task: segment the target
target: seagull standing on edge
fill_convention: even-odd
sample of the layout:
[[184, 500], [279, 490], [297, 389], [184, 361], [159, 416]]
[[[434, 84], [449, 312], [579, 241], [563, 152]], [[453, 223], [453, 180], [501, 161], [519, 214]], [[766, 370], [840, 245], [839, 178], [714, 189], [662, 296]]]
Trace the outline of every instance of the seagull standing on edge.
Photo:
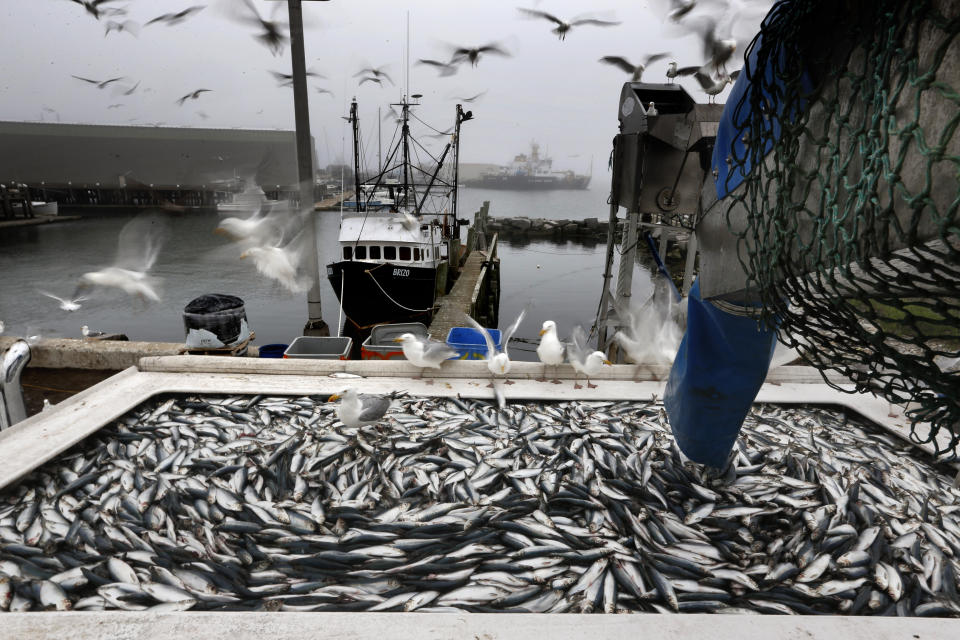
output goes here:
[[[448, 359], [458, 355], [457, 351], [445, 343], [420, 338], [410, 333], [404, 333], [393, 341], [402, 344], [402, 348], [405, 358], [421, 370], [421, 379], [423, 375], [423, 368], [430, 368], [440, 369], [443, 362]], [[432, 385], [432, 380], [427, 383]]]
[[365, 394], [358, 394], [356, 390], [351, 388], [340, 393], [331, 395], [328, 401], [341, 400], [337, 412], [338, 417], [345, 426], [352, 428], [357, 428], [374, 424], [380, 421], [392, 405], [390, 398], [384, 396]]
[[585, 375], [588, 388], [597, 388], [590, 381], [590, 376], [599, 373], [605, 365], [608, 366], [612, 364], [602, 351], [588, 352], [587, 335], [582, 327], [576, 326], [573, 332], [571, 346], [567, 349], [568, 359], [576, 372], [574, 388], [579, 389], [583, 388], [578, 382], [578, 377], [581, 373]]
[[541, 339], [536, 351], [539, 359], [545, 365], [544, 372], [544, 377], [538, 381], [545, 382], [545, 375], [546, 365], [554, 366], [554, 378], [551, 382], [558, 385], [560, 382], [556, 377], [556, 367], [563, 364], [565, 356], [565, 347], [558, 337], [556, 323], [551, 320], [547, 320], [542, 324], [542, 328], [540, 332]]

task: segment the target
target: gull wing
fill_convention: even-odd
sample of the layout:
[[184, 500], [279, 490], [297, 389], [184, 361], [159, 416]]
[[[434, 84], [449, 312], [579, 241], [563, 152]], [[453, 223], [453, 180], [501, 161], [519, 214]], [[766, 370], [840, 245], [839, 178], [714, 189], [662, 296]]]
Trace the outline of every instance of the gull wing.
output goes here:
[[444, 342], [427, 341], [424, 347], [424, 358], [427, 360], [445, 360], [457, 355], [458, 355], [458, 352]]
[[504, 332], [502, 336], [502, 351], [508, 354], [508, 345], [513, 336], [522, 322], [529, 308], [527, 304], [521, 311], [516, 319]]
[[376, 395], [361, 394], [359, 397], [361, 404], [361, 410], [359, 416], [360, 421], [374, 421], [380, 419], [388, 411], [391, 404], [390, 398]]
[[628, 73], [633, 73], [636, 67], [624, 58], [619, 56], [604, 56], [598, 61], [612, 65]]
[[118, 236], [118, 247], [114, 266], [139, 272], [144, 272], [150, 269], [155, 262], [161, 249], [170, 235], [169, 219], [164, 215], [155, 213], [138, 215], [124, 225]]
[[[493, 358], [497, 353], [495, 344], [486, 328], [482, 327], [478, 322], [468, 315], [464, 313], [463, 317], [468, 323], [479, 331], [480, 331], [485, 341], [487, 349], [487, 354], [486, 358], [489, 360]], [[506, 342], [503, 342], [504, 346], [506, 346]]]
[[546, 12], [537, 10], [522, 8], [518, 7], [518, 11], [532, 18], [544, 18], [553, 22], [561, 26], [565, 23], [562, 20]]
[[583, 326], [577, 325], [573, 330], [571, 337], [571, 342], [567, 349], [568, 357], [572, 360], [582, 363], [585, 359], [589, 352], [588, 338]]

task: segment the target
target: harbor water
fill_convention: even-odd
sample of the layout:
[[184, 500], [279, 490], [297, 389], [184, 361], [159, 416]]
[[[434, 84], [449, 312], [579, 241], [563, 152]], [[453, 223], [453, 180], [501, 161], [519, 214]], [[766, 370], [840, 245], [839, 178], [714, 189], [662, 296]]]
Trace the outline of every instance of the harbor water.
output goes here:
[[[255, 344], [288, 343], [301, 334], [306, 317], [306, 294], [293, 294], [258, 274], [252, 262], [240, 259], [239, 247], [213, 232], [220, 217], [214, 213], [184, 213], [172, 218], [173, 232], [151, 273], [162, 280], [160, 303], [137, 299], [115, 290], [99, 289], [91, 292], [78, 311], [71, 313], [60, 310], [56, 301], [41, 294], [41, 290], [65, 297], [71, 295], [81, 274], [113, 263], [119, 230], [135, 213], [130, 211], [71, 222], [0, 230], [0, 319], [6, 324], [5, 335], [80, 338], [83, 324], [95, 330], [126, 334], [131, 340], [175, 342], [184, 341], [182, 309], [190, 300], [205, 293], [227, 293], [243, 298], [250, 326], [256, 333]], [[578, 323], [589, 328], [596, 316], [601, 290], [605, 247], [603, 241], [554, 242], [538, 240], [528, 242], [514, 238], [501, 240], [498, 251], [502, 267], [501, 325], [509, 324], [526, 304], [532, 306], [516, 337], [536, 340], [542, 320], [553, 319], [564, 336]], [[608, 215], [606, 176], [599, 176], [589, 190], [533, 192], [503, 191], [463, 188], [460, 193], [460, 217], [469, 218], [488, 199], [492, 217], [519, 216], [575, 220], [594, 217], [604, 220]], [[336, 251], [339, 216], [337, 212], [318, 212], [321, 273]], [[340, 322], [336, 296], [324, 276], [322, 284], [323, 316], [334, 333]], [[634, 297], [641, 299], [650, 294], [649, 274], [641, 269], [634, 276]], [[519, 360], [536, 360], [533, 345], [514, 343], [511, 356]]]

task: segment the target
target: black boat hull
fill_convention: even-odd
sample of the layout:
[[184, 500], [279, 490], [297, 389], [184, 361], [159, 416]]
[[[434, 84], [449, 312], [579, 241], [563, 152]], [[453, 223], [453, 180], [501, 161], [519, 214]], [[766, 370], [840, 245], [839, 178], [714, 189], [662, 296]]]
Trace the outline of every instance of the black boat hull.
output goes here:
[[345, 316], [359, 328], [368, 327], [374, 324], [415, 320], [428, 323], [433, 313], [436, 272], [436, 267], [418, 267], [407, 264], [388, 263], [378, 264], [356, 261], [341, 261], [327, 265], [327, 276], [342, 307]]

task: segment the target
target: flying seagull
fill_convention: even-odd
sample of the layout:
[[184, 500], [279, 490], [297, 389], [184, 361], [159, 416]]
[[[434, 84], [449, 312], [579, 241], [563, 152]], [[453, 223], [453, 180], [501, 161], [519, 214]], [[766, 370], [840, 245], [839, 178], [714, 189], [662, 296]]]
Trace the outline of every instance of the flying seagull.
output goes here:
[[392, 79], [384, 70], [388, 65], [384, 65], [380, 67], [369, 67], [362, 69], [356, 73], [355, 73], [353, 77], [359, 77], [363, 75], [368, 74], [379, 80], [386, 79], [392, 86], [394, 83]]
[[156, 287], [156, 279], [148, 275], [156, 261], [162, 246], [170, 233], [167, 219], [156, 214], [141, 214], [124, 225], [119, 234], [116, 258], [113, 264], [100, 270], [84, 273], [80, 278], [72, 299], [76, 300], [79, 292], [94, 286], [112, 287], [120, 289], [129, 295], [156, 301], [160, 300]]
[[96, 19], [99, 20], [103, 12], [100, 8], [100, 5], [110, 2], [114, 2], [118, 0], [71, 0], [75, 3], [80, 5], [91, 15]]
[[[488, 369], [493, 376], [506, 376], [512, 367], [508, 352], [509, 342], [524, 318], [527, 310], [523, 309], [513, 323], [502, 333], [502, 350], [498, 350], [488, 330], [481, 326], [477, 321], [467, 314], [463, 316], [465, 321], [480, 332], [484, 339], [487, 350], [486, 356]], [[513, 384], [508, 379], [507, 384]]]
[[568, 21], [563, 20], [543, 11], [521, 8], [517, 8], [520, 12], [532, 18], [544, 18], [558, 25], [551, 32], [557, 34], [560, 40], [565, 40], [566, 36], [573, 26], [583, 25], [606, 26], [615, 26], [621, 24], [619, 21], [601, 20], [583, 15], [575, 17]]
[[124, 90], [123, 95], [130, 95], [134, 93], [139, 86], [139, 85], [141, 81], [137, 81], [137, 83], [125, 91]]
[[373, 77], [364, 77], [359, 81], [358, 85], [361, 85], [366, 82], [373, 82], [377, 84], [382, 86], [382, 82], [379, 78]]
[[481, 54], [494, 54], [510, 58], [511, 54], [500, 45], [496, 43], [490, 43], [477, 47], [460, 47], [454, 46], [451, 58], [451, 64], [457, 64], [464, 61], [469, 61], [472, 67], [476, 67], [479, 61]]
[[139, 23], [132, 20], [127, 20], [121, 23], [111, 20], [106, 22], [104, 38], [106, 37], [113, 31], [122, 32], [126, 32], [134, 36], [138, 35], [140, 27]]
[[737, 40], [733, 38], [718, 38], [717, 33], [717, 21], [711, 16], [699, 16], [695, 19], [691, 18], [686, 23], [701, 37], [704, 56], [708, 61], [703, 65], [712, 67], [712, 71], [722, 76], [726, 75], [726, 63], [730, 60], [737, 48]]
[[86, 300], [86, 297], [79, 297], [71, 299], [67, 298], [62, 298], [54, 294], [42, 290], [38, 290], [41, 294], [59, 302], [59, 309], [69, 312], [78, 311], [81, 307], [80, 302]]
[[[279, 86], [292, 86], [293, 82], [293, 74], [287, 74], [271, 70], [268, 70], [271, 75], [277, 80]], [[322, 79], [326, 79], [325, 75], [309, 70], [304, 73], [309, 77], [314, 77]]]
[[261, 42], [275, 55], [279, 55], [282, 51], [287, 39], [282, 30], [284, 24], [279, 21], [264, 19], [259, 13], [251, 0], [243, 0], [251, 15], [244, 15], [236, 14], [235, 17], [239, 21], [259, 27], [262, 31], [253, 37]]
[[155, 23], [165, 23], [169, 26], [173, 26], [180, 23], [193, 14], [203, 10], [206, 5], [194, 5], [179, 12], [163, 14], [152, 19], [145, 23], [145, 27]]
[[321, 94], [328, 94], [332, 97], [335, 97], [335, 94], [331, 91], [327, 89], [320, 87], [314, 87], [317, 92]]
[[473, 96], [469, 97], [454, 97], [454, 99], [463, 102], [471, 103], [477, 100], [486, 94], [487, 90], [479, 93]]
[[389, 409], [391, 404], [391, 399], [385, 396], [365, 394], [359, 394], [352, 388], [339, 393], [331, 395], [327, 401], [341, 400], [337, 413], [339, 419], [346, 427], [355, 428], [371, 425], [380, 421]]
[[635, 65], [622, 57], [616, 56], [603, 56], [599, 61], [616, 67], [628, 73], [632, 74], [631, 81], [635, 82], [639, 82], [646, 67], [655, 62], [668, 56], [668, 53], [658, 53], [647, 56], [642, 63]]
[[213, 90], [201, 88], [185, 95], [176, 100], [178, 105], [182, 106], [187, 99], [198, 99], [201, 93], [205, 92], [209, 92]]
[[458, 68], [453, 64], [431, 59], [420, 59], [416, 62], [419, 64], [435, 67], [438, 71], [439, 77], [451, 76], [455, 74]]
[[118, 77], [109, 79], [104, 81], [100, 81], [72, 75], [73, 78], [95, 85], [99, 89], [104, 89], [110, 84], [117, 81], [124, 79], [124, 77]]

